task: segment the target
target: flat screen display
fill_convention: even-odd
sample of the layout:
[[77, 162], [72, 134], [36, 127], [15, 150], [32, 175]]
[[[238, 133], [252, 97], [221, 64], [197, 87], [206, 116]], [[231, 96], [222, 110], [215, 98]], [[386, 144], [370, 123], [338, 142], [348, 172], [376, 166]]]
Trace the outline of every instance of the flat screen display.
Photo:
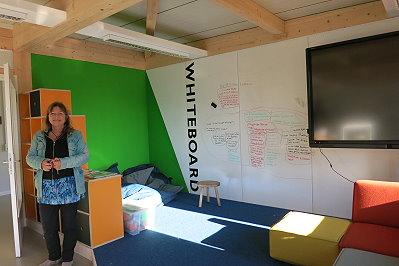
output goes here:
[[307, 49], [308, 98], [309, 124], [310, 147], [334, 147], [395, 148], [395, 145], [399, 145], [399, 33], [396, 32], [322, 46]]

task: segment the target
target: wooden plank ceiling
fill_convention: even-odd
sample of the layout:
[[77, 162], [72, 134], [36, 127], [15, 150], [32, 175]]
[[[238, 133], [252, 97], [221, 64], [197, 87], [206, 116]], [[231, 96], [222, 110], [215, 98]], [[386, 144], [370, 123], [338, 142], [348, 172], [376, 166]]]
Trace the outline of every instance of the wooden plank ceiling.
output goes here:
[[[235, 32], [257, 27], [262, 27], [262, 20], [265, 20], [265, 13], [270, 13], [270, 16], [274, 16], [282, 21], [284, 21], [365, 3], [372, 2], [374, 0], [335, 0], [331, 1], [319, 0], [305, 0], [293, 1], [271, 0], [245, 0], [160, 0], [156, 23], [156, 28], [154, 36], [183, 44]], [[147, 0], [145, 0], [135, 5], [104, 19], [103, 22], [135, 31], [145, 33], [146, 29]], [[75, 35], [74, 37], [78, 38], [91, 40], [91, 37]], [[256, 16], [258, 12], [262, 19], [256, 23]], [[281, 33], [281, 26], [279, 31], [272, 28], [271, 33]], [[238, 6], [234, 11], [234, 5]]]
[[[343, 12], [354, 12], [349, 8], [366, 7], [368, 15], [372, 8], [377, 7], [379, 13], [375, 20], [387, 18], [381, 13], [382, 1], [364, 0], [301, 0], [293, 1], [271, 0], [111, 0], [29, 0], [35, 3], [67, 11], [67, 20], [51, 28], [28, 25], [14, 25], [14, 49], [47, 52], [56, 53], [51, 45], [66, 36], [85, 41], [85, 43], [95, 42], [108, 45], [101, 40], [88, 36], [72, 33], [99, 20], [120, 27], [172, 41], [208, 50], [209, 55], [255, 46], [295, 36], [293, 29], [306, 24], [306, 18], [316, 17], [321, 18], [323, 14], [333, 13], [340, 10], [348, 10]], [[374, 20], [365, 18], [362, 23], [366, 23]], [[58, 47], [66, 47], [64, 41], [61, 45], [58, 41]], [[234, 48], [228, 40], [235, 43]], [[173, 57], [173, 62], [180, 61]], [[327, 26], [322, 30], [330, 30]]]
[[[151, 0], [131, 1], [110, 1], [113, 5], [112, 15], [108, 17], [105, 12], [98, 13], [95, 17], [87, 15], [86, 21], [92, 21], [99, 18], [104, 22], [127, 29], [151, 35], [171, 41], [185, 44], [222, 35], [258, 27], [262, 28], [271, 33], [276, 34], [284, 32], [284, 21], [338, 9], [376, 1], [374, 0], [302, 0], [292, 1], [270, 0]], [[90, 2], [95, 3], [109, 1], [88, 0], [84, 1], [48, 0], [28, 0], [35, 3], [65, 10], [71, 6], [69, 2], [83, 3], [80, 8], [88, 8], [83, 14], [87, 14], [94, 7], [89, 8]], [[84, 21], [72, 27], [71, 20], [66, 27], [58, 26], [58, 30], [46, 30], [47, 42], [53, 41], [60, 36], [60, 30], [67, 33], [85, 25]], [[18, 40], [15, 48], [34, 48], [37, 44], [31, 41], [28, 46], [18, 42], [27, 42], [26, 35], [22, 40]], [[71, 34], [70, 37], [103, 43], [103, 41], [92, 37], [78, 34]], [[133, 6], [125, 8], [127, 2]], [[36, 37], [39, 41], [44, 42], [40, 38]]]

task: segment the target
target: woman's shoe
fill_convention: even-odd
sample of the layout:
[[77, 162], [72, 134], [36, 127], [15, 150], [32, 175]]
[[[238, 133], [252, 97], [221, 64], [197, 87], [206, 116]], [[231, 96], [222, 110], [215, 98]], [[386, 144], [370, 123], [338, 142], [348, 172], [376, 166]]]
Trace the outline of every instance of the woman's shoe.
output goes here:
[[42, 263], [38, 265], [40, 266], [46, 266], [57, 265], [62, 262], [62, 259], [61, 258], [55, 261], [49, 260], [47, 260]]

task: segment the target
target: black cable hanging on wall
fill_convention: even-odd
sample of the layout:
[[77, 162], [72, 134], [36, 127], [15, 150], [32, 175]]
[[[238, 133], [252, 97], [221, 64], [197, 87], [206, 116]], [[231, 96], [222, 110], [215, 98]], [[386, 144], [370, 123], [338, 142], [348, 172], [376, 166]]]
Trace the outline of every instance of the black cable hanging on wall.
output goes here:
[[319, 149], [321, 153], [325, 158], [328, 162], [332, 170], [337, 174], [346, 180], [352, 183], [353, 183], [355, 182], [347, 178], [338, 172], [333, 168], [332, 164], [325, 154], [323, 152], [320, 147]]

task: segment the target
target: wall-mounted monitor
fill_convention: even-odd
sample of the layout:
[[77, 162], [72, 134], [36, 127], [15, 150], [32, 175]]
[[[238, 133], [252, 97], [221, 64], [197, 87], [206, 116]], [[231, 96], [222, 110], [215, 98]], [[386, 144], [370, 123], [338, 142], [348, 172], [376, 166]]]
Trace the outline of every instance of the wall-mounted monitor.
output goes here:
[[394, 32], [310, 48], [306, 50], [308, 97], [309, 142], [311, 147], [365, 148], [399, 148], [399, 32]]

